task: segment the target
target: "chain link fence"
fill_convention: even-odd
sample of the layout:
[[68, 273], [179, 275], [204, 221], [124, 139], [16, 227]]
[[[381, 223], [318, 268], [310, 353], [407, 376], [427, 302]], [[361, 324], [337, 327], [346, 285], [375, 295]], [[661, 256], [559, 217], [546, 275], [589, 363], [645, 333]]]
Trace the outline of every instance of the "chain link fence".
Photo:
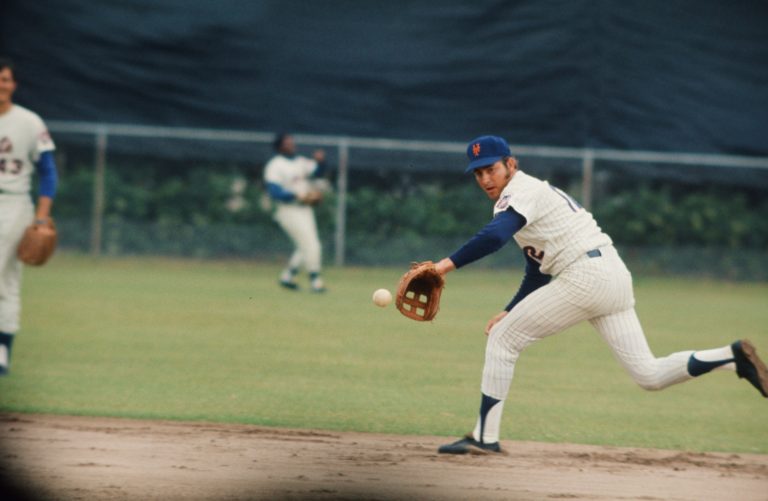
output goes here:
[[[95, 255], [160, 255], [256, 259], [283, 259], [292, 248], [264, 205], [263, 167], [271, 156], [272, 132], [233, 131], [68, 122], [48, 122], [56, 144], [61, 181], [55, 209], [63, 248]], [[768, 158], [716, 155], [563, 148], [512, 144], [512, 149], [523, 169], [569, 192], [591, 211], [614, 239], [636, 272], [699, 274], [738, 279], [765, 280], [768, 274], [767, 244], [761, 238], [768, 215]], [[435, 259], [451, 252], [491, 218], [491, 206], [469, 176], [463, 175], [465, 143], [294, 134], [301, 154], [310, 155], [315, 148], [325, 148], [331, 171], [328, 177], [336, 189], [316, 211], [327, 264], [339, 265], [404, 265], [414, 260]], [[483, 262], [484, 266], [522, 265], [519, 251], [506, 248]], [[687, 226], [699, 231], [686, 240]]]

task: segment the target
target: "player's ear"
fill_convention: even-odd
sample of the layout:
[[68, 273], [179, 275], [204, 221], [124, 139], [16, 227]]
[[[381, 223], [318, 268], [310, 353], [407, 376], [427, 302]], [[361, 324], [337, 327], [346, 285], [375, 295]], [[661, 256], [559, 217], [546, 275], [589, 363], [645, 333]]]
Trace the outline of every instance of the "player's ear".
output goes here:
[[513, 157], [508, 157], [507, 160], [507, 167], [514, 170], [517, 170], [518, 166], [517, 158]]

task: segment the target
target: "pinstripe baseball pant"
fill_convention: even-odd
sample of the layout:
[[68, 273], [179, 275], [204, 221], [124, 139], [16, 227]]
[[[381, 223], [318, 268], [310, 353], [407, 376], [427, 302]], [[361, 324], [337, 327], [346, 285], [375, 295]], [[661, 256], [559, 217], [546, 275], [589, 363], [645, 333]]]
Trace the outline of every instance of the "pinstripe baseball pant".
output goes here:
[[307, 206], [288, 204], [278, 204], [274, 218], [293, 242], [295, 249], [290, 258], [288, 268], [297, 269], [302, 265], [310, 272], [321, 272], [321, 265], [322, 247], [319, 238], [314, 212], [312, 208]]
[[16, 250], [26, 228], [34, 220], [34, 208], [29, 195], [6, 195], [0, 194], [0, 332], [11, 334], [16, 333], [20, 327], [21, 298], [20, 294], [23, 265], [16, 257]]
[[[634, 309], [634, 298], [631, 274], [612, 245], [600, 248], [602, 256], [591, 258], [586, 255], [570, 265], [551, 282], [530, 294], [491, 329], [487, 343], [481, 390], [484, 394], [503, 401], [507, 396], [513, 376], [515, 364], [521, 352], [532, 343], [586, 320], [592, 324], [610, 347], [615, 357], [637, 383], [644, 389], [658, 390], [691, 378], [687, 370], [687, 362], [693, 351], [679, 352], [658, 359], [652, 354]], [[501, 412], [500, 404], [496, 412]]]

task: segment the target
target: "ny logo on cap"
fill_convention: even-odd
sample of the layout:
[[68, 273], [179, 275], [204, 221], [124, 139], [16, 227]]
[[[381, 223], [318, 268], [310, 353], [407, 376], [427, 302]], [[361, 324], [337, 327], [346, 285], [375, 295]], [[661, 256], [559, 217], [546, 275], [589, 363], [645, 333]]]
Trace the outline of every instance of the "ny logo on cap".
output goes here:
[[479, 156], [481, 148], [480, 143], [476, 143], [472, 145], [472, 151], [474, 156], [477, 157]]

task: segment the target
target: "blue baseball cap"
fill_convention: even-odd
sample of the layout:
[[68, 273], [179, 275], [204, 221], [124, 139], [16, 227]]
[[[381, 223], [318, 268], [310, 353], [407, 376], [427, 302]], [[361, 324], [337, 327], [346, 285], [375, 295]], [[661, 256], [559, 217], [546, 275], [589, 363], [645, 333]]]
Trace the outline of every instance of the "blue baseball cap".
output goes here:
[[470, 161], [469, 166], [465, 169], [465, 173], [469, 173], [480, 167], [484, 167], [491, 165], [505, 157], [512, 156], [509, 145], [505, 139], [495, 136], [486, 135], [478, 137], [470, 142], [467, 148], [467, 155]]

